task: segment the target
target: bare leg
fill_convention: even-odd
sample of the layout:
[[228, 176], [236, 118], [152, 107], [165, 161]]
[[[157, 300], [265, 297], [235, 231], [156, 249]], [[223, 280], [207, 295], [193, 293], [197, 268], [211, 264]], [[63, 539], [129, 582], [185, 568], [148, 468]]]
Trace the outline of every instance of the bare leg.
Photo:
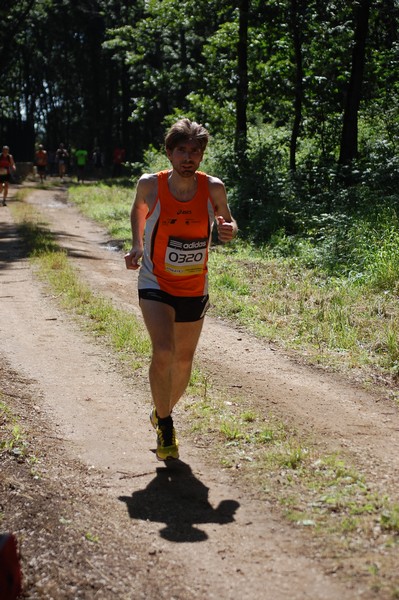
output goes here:
[[5, 205], [8, 194], [8, 183], [6, 180], [3, 184], [3, 205], [4, 203]]
[[158, 417], [163, 418], [169, 416], [173, 408], [184, 392], [188, 384], [191, 373], [193, 359], [195, 351], [203, 325], [203, 320], [186, 323], [174, 323], [175, 313], [173, 308], [166, 304], [160, 302], [148, 300], [141, 300], [140, 304], [145, 322], [152, 342], [152, 358], [149, 371], [149, 375], [151, 390]]
[[197, 346], [202, 329], [204, 320], [203, 319], [193, 322], [175, 323], [175, 351], [172, 369], [171, 410], [182, 396], [186, 389], [190, 379], [195, 351]]

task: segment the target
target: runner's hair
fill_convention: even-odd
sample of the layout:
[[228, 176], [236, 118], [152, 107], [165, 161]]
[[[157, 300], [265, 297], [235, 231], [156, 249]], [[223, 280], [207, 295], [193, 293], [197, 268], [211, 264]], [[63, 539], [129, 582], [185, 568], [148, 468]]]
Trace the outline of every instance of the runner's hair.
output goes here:
[[203, 152], [206, 148], [209, 140], [209, 133], [204, 126], [194, 121], [191, 121], [187, 118], [182, 118], [172, 125], [166, 134], [165, 139], [165, 145], [166, 149], [172, 151], [178, 145], [183, 142], [192, 141], [196, 142], [200, 147]]

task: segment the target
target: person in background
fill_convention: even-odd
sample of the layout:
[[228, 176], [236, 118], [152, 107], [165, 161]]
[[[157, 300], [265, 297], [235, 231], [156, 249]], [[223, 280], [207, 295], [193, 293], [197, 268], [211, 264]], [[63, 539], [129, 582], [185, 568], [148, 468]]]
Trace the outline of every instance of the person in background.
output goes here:
[[207, 264], [212, 228], [216, 220], [219, 240], [223, 243], [231, 241], [237, 234], [237, 225], [230, 212], [225, 187], [222, 180], [198, 171], [209, 139], [209, 133], [203, 126], [188, 119], [181, 119], [174, 124], [166, 134], [164, 147], [172, 168], [153, 174], [143, 174], [139, 181], [131, 211], [132, 248], [125, 256], [126, 268], [139, 269], [138, 288], [141, 310], [152, 344], [152, 354], [149, 372], [150, 386], [154, 405], [150, 414], [150, 420], [157, 433], [156, 457], [160, 460], [175, 459], [179, 457], [178, 445], [172, 417], [172, 410], [185, 391], [190, 379], [193, 359], [202, 329], [205, 314], [209, 306]]
[[40, 144], [35, 154], [35, 164], [37, 168], [37, 171], [39, 175], [42, 184], [46, 178], [46, 173], [47, 169], [48, 161], [47, 151], [44, 149], [42, 144]]
[[63, 181], [66, 173], [67, 162], [69, 157], [69, 155], [63, 143], [60, 143], [59, 147], [56, 152], [56, 161], [58, 165], [58, 172], [59, 176], [61, 179], [61, 181]]
[[75, 151], [75, 156], [77, 168], [77, 181], [83, 183], [84, 181], [85, 170], [88, 156], [88, 154], [87, 150], [83, 149], [79, 149]]
[[113, 152], [113, 163], [112, 176], [115, 177], [120, 177], [122, 174], [122, 169], [126, 154], [125, 149], [121, 148], [118, 144], [118, 146], [116, 146]]
[[4, 145], [2, 149], [2, 153], [0, 155], [0, 189], [2, 192], [2, 202], [3, 206], [7, 206], [7, 199], [9, 188], [9, 183], [11, 179], [11, 173], [16, 171], [16, 166], [13, 157], [9, 151], [9, 146]]

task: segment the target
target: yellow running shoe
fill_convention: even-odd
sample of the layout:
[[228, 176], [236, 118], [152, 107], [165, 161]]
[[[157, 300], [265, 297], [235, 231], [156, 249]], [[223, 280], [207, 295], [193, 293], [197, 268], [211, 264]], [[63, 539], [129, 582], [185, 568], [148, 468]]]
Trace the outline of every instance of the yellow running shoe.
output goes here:
[[163, 461], [170, 459], [179, 459], [178, 442], [173, 424], [173, 421], [171, 416], [164, 419], [158, 419], [157, 434], [157, 444], [156, 455], [158, 460]]

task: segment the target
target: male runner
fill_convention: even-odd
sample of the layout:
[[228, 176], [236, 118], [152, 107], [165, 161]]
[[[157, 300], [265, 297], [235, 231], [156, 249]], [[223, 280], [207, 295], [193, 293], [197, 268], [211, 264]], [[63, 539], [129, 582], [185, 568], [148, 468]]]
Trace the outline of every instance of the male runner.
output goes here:
[[203, 126], [188, 119], [181, 119], [174, 124], [167, 133], [165, 139], [166, 153], [172, 168], [155, 174], [145, 174], [140, 178], [131, 212], [132, 248], [125, 257], [127, 269], [138, 269], [141, 263], [138, 286], [142, 314], [152, 342], [152, 356], [149, 371], [149, 378], [154, 406], [151, 412], [150, 420], [157, 433], [157, 457], [160, 461], [178, 457], [178, 444], [171, 414], [174, 407], [183, 394], [189, 382], [194, 355], [203, 325], [203, 320], [209, 304], [207, 270], [208, 252], [212, 227], [216, 219], [219, 240], [224, 243], [233, 239], [237, 233], [237, 225], [230, 212], [224, 184], [220, 179], [198, 171], [210, 135]]

